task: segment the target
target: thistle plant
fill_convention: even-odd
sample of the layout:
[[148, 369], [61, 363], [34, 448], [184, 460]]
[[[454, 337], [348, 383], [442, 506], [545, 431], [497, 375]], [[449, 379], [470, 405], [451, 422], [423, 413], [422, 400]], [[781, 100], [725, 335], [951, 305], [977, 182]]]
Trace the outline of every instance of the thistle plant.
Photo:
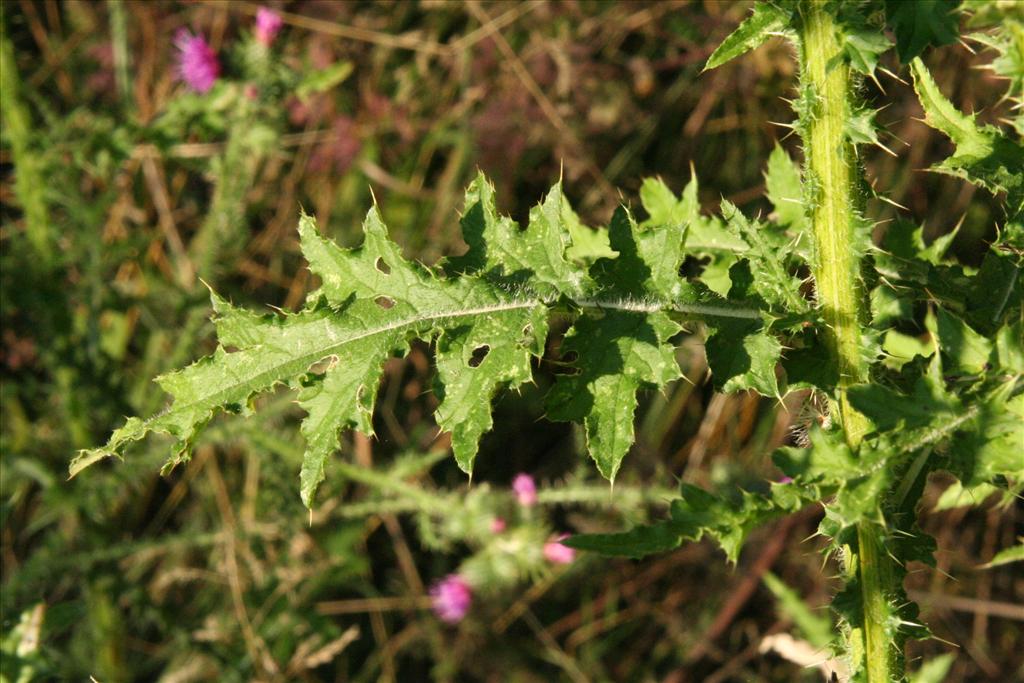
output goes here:
[[[776, 399], [795, 389], [809, 390], [821, 413], [806, 435], [807, 445], [780, 448], [772, 457], [785, 476], [764, 494], [682, 485], [667, 520], [619, 533], [580, 535], [563, 541], [572, 548], [637, 557], [710, 536], [734, 562], [749, 532], [768, 521], [815, 504], [825, 508], [819, 531], [842, 566], [843, 587], [832, 602], [842, 628], [834, 648], [846, 659], [852, 680], [880, 683], [904, 678], [903, 643], [928, 634], [901, 586], [907, 561], [931, 562], [935, 543], [916, 526], [916, 511], [929, 473], [942, 469], [955, 476], [964, 492], [1000, 491], [1008, 501], [1024, 488], [1024, 330], [1020, 273], [1024, 252], [1024, 149], [1020, 141], [1020, 23], [1009, 19], [979, 41], [999, 53], [992, 69], [1010, 74], [1017, 119], [1005, 127], [982, 125], [950, 104], [919, 57], [926, 49], [957, 40], [960, 20], [955, 2], [778, 0], [757, 3], [751, 16], [712, 53], [706, 68], [715, 68], [778, 35], [792, 42], [800, 73], [792, 128], [802, 143], [802, 168], [779, 146], [769, 158], [765, 185], [774, 210], [768, 219], [747, 216], [725, 201], [716, 217], [700, 212], [695, 176], [679, 197], [658, 179], [647, 180], [639, 193], [645, 218], [622, 206], [604, 230], [584, 226], [556, 183], [531, 213], [524, 229], [497, 211], [492, 184], [481, 173], [467, 189], [460, 224], [468, 250], [431, 266], [409, 261], [390, 238], [377, 205], [364, 218], [362, 245], [345, 250], [323, 236], [313, 217], [302, 215], [298, 226], [303, 254], [321, 283], [300, 312], [259, 315], [211, 294], [219, 347], [210, 357], [156, 380], [174, 399], [166, 410], [147, 419], [130, 418], [102, 448], [81, 452], [71, 465], [72, 475], [156, 431], [177, 441], [168, 469], [187, 460], [197, 433], [219, 412], [250, 413], [256, 396], [283, 384], [297, 391], [305, 446], [298, 493], [310, 508], [340, 446], [340, 433], [351, 428], [372, 437], [374, 406], [385, 360], [406, 352], [414, 339], [433, 345], [436, 367], [437, 425], [450, 434], [454, 459], [471, 475], [481, 436], [491, 429], [494, 394], [531, 382], [538, 359], [554, 354], [562, 367], [544, 401], [548, 419], [581, 424], [590, 458], [611, 483], [633, 442], [639, 391], [662, 388], [682, 375], [674, 352], [685, 332], [702, 333], [715, 388], [728, 392], [751, 390]], [[872, 109], [860, 98], [864, 79], [879, 80], [881, 58], [894, 47], [899, 61], [908, 67], [928, 125], [950, 138], [956, 151], [932, 170], [956, 176], [996, 194], [1005, 211], [980, 267], [968, 268], [944, 257], [948, 239], [925, 245], [920, 227], [899, 219], [887, 225], [879, 243], [865, 205], [873, 193], [861, 159], [866, 145], [886, 145]], [[459, 599], [445, 619], [462, 610], [470, 589], [453, 581]], [[683, 263], [704, 263], [694, 274], [681, 275]], [[1002, 17], [995, 2], [974, 7]]]

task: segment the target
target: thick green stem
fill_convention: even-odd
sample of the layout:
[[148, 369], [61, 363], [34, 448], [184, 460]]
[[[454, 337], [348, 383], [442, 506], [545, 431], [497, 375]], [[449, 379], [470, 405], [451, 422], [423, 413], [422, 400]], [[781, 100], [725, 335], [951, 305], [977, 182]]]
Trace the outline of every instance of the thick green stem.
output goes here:
[[830, 63], [843, 52], [837, 29], [832, 17], [819, 0], [811, 0], [804, 5], [803, 46], [805, 87], [811, 88], [809, 101], [813, 111], [807, 113], [806, 147], [809, 175], [813, 180], [815, 196], [810, 198], [816, 249], [815, 277], [817, 297], [826, 326], [826, 341], [838, 370], [839, 384], [839, 412], [846, 435], [852, 445], [858, 445], [867, 429], [867, 420], [849, 405], [845, 391], [847, 387], [868, 380], [867, 366], [860, 354], [860, 327], [863, 293], [860, 275], [861, 250], [856, 234], [859, 213], [856, 199], [859, 171], [853, 146], [845, 134], [848, 99], [851, 95], [850, 68], [840, 60]]
[[[806, 149], [809, 196], [816, 249], [814, 269], [817, 298], [826, 327], [826, 343], [838, 374], [838, 416], [850, 447], [857, 448], [869, 427], [866, 417], [852, 409], [845, 389], [868, 379], [868, 367], [860, 352], [864, 293], [859, 269], [865, 238], [859, 234], [860, 216], [857, 190], [861, 174], [853, 145], [844, 132], [853, 93], [850, 67], [843, 61], [841, 31], [824, 0], [805, 0], [801, 5], [802, 86], [803, 90], [802, 132]], [[887, 596], [891, 593], [895, 579], [892, 564], [881, 545], [881, 531], [873, 522], [861, 522], [857, 528], [857, 552], [851, 563], [857, 568], [863, 608], [863, 622], [853, 627], [853, 654], [863, 657], [863, 670], [868, 683], [885, 683], [903, 677], [899, 669], [901, 651], [891, 632]]]

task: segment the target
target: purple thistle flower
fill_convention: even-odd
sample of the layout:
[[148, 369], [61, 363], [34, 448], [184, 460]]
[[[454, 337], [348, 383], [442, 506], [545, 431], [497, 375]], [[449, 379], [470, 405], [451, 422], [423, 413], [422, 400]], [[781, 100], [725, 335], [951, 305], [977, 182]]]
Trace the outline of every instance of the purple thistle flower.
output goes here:
[[209, 91], [220, 74], [220, 64], [216, 55], [201, 35], [194, 35], [182, 27], [175, 35], [175, 46], [179, 50], [178, 75], [191, 89], [199, 93], [205, 93]]
[[262, 44], [267, 47], [272, 44], [283, 25], [283, 19], [277, 12], [265, 7], [260, 7], [257, 12], [256, 17], [255, 38]]
[[512, 483], [512, 488], [520, 505], [528, 508], [537, 502], [537, 493], [535, 481], [531, 476], [525, 473], [520, 473], [514, 479]]
[[786, 484], [791, 483], [794, 481], [792, 477], [787, 476], [783, 476], [777, 480], [777, 483], [782, 484]]
[[543, 554], [546, 560], [554, 564], [568, 564], [574, 561], [576, 554], [576, 550], [568, 546], [564, 545], [560, 542], [569, 536], [568, 534], [561, 534], [554, 537], [543, 546]]
[[458, 574], [450, 574], [440, 581], [434, 584], [430, 590], [433, 611], [444, 622], [453, 624], [462, 620], [468, 612], [472, 602], [472, 590], [468, 583]]

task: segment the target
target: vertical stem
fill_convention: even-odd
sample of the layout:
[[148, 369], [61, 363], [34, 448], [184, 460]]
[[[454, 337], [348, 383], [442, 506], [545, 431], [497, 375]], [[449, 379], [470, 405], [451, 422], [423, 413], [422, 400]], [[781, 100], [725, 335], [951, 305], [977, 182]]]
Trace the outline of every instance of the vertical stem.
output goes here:
[[[800, 4], [801, 32], [804, 142], [806, 149], [808, 182], [814, 196], [809, 196], [817, 256], [813, 265], [818, 300], [826, 328], [826, 343], [838, 374], [838, 416], [850, 447], [857, 448], [869, 427], [867, 419], [849, 404], [846, 388], [868, 380], [868, 367], [860, 352], [864, 294], [860, 274], [860, 261], [865, 239], [857, 236], [860, 215], [857, 188], [861, 179], [854, 148], [844, 132], [853, 93], [850, 68], [843, 59], [841, 33], [825, 0], [805, 0]], [[850, 565], [858, 571], [864, 622], [851, 633], [853, 653], [862, 655], [867, 683], [886, 683], [899, 677], [900, 647], [889, 628], [889, 608], [886, 598], [896, 577], [881, 542], [880, 528], [866, 520], [857, 525], [857, 552]]]
[[815, 278], [817, 295], [826, 327], [826, 343], [837, 366], [839, 379], [839, 413], [848, 441], [856, 447], [869, 426], [864, 416], [852, 409], [846, 395], [846, 387], [868, 380], [867, 366], [860, 354], [860, 325], [863, 295], [860, 273], [860, 252], [855, 234], [859, 210], [855, 196], [859, 173], [852, 144], [845, 135], [848, 96], [852, 95], [849, 66], [842, 62], [842, 48], [836, 26], [822, 0], [810, 0], [803, 5], [803, 56], [805, 85], [811, 88], [814, 111], [809, 115], [806, 136], [809, 174], [816, 183], [816, 195], [811, 200], [816, 249]]
[[131, 106], [131, 87], [129, 71], [129, 56], [127, 34], [127, 19], [123, 0], [107, 0], [115, 71], [115, 79], [117, 88], [122, 105], [127, 108]]

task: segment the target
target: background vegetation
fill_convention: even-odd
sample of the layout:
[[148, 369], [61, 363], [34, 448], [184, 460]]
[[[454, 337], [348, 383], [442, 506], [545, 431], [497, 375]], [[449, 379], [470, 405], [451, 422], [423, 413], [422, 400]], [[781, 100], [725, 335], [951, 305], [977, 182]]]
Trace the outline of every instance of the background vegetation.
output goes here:
[[[807, 419], [800, 392], [778, 401], [713, 393], [699, 343], [679, 350], [687, 380], [645, 398], [637, 427], [638, 442], [611, 492], [588, 463], [572, 426], [542, 422], [535, 395], [502, 395], [469, 488], [432, 420], [431, 355], [426, 346], [388, 364], [373, 440], [349, 437], [309, 517], [297, 494], [297, 411], [288, 394], [269, 399], [259, 423], [222, 418], [206, 432], [191, 462], [159, 477], [167, 446], [156, 440], [124, 463], [108, 463], [69, 483], [65, 468], [74, 450], [102, 443], [124, 415], [154, 413], [165, 399], [150, 379], [212, 349], [207, 282], [238, 305], [298, 308], [313, 283], [299, 255], [295, 229], [300, 207], [317, 218], [323, 232], [351, 246], [373, 194], [405, 255], [428, 263], [463, 250], [457, 220], [463, 189], [480, 168], [496, 182], [499, 208], [521, 221], [560, 173], [572, 202], [589, 225], [605, 224], [618, 203], [635, 204], [642, 177], [658, 174], [677, 192], [695, 170], [709, 208], [725, 196], [749, 213], [763, 209], [763, 168], [776, 141], [800, 154], [786, 134], [794, 80], [786, 46], [776, 42], [714, 72], [699, 74], [710, 52], [749, 10], [744, 2], [335, 2], [308, 0], [274, 4], [286, 23], [269, 53], [259, 53], [251, 35], [258, 5], [245, 2], [66, 2], [25, 0], [3, 3], [2, 96], [2, 421], [0, 523], [2, 675], [12, 680], [374, 680], [814, 681], [822, 676], [762, 647], [768, 635], [789, 633], [813, 643], [828, 593], [813, 533], [821, 511], [812, 508], [756, 534], [734, 569], [706, 542], [637, 563], [581, 556], [572, 564], [496, 572], [496, 537], [479, 526], [500, 515], [521, 538], [620, 527], [658, 513], [675, 481], [739, 483], [752, 490], [779, 476], [766, 457], [771, 448], [799, 437]], [[978, 568], [1024, 532], [1022, 505], [956, 507], [939, 479], [932, 481], [921, 523], [939, 542], [936, 571], [922, 566], [907, 583], [940, 640], [911, 644], [911, 669], [941, 652], [957, 652], [947, 681], [1004, 681], [1023, 671], [1024, 581], [1014, 567]], [[964, 263], [977, 264], [995, 219], [990, 198], [963, 181], [919, 171], [949, 154], [949, 143], [924, 125], [912, 89], [888, 77], [865, 94], [894, 103], [880, 115], [894, 136], [866, 157], [867, 175], [922, 222], [929, 240], [961, 227], [951, 249]], [[929, 52], [929, 65], [952, 102], [989, 123], [1006, 115], [1005, 83], [980, 70], [982, 45], [959, 43]], [[495, 572], [494, 583], [458, 626], [443, 625], [429, 609], [428, 586], [472, 560]], [[224, 65], [220, 83], [205, 96], [189, 92], [176, 76], [174, 35], [182, 26], [206, 37]], [[540, 506], [520, 508], [508, 487], [517, 472], [530, 472], [540, 484]], [[898, 209], [877, 201], [868, 212], [882, 222]]]

